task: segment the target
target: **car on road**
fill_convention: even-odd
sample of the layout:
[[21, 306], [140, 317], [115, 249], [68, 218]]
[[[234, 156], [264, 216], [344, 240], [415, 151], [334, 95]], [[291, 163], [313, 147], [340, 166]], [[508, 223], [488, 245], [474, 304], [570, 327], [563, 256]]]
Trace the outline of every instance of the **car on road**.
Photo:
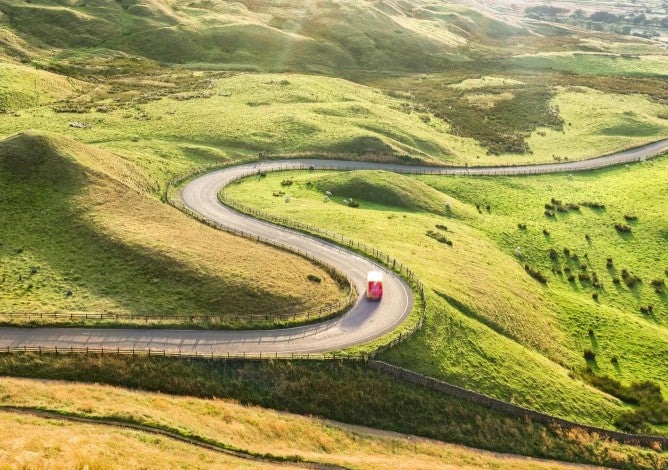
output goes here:
[[383, 293], [383, 276], [382, 272], [378, 271], [372, 271], [368, 273], [367, 280], [367, 290], [366, 295], [368, 300], [381, 300]]

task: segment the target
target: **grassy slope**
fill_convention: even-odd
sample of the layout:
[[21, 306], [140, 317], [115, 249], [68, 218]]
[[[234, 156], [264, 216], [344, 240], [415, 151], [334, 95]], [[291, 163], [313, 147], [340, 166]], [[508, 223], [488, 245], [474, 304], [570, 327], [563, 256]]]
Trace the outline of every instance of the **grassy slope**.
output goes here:
[[[115, 155], [90, 148], [64, 138], [30, 133], [15, 136], [0, 143], [0, 179], [3, 183], [3, 224], [0, 230], [1, 277], [0, 312], [84, 311], [147, 315], [162, 314], [189, 314], [228, 317], [239, 315], [309, 312], [324, 302], [334, 301], [343, 296], [337, 285], [327, 273], [300, 258], [210, 229], [138, 192], [151, 184], [141, 178], [141, 172]], [[305, 278], [312, 272], [324, 281], [316, 286]], [[107, 176], [105, 172], [125, 180], [134, 190]], [[264, 261], [272, 258], [271, 267]]]
[[525, 31], [461, 6], [446, 6], [435, 9], [431, 3], [423, 0], [409, 4], [384, 2], [376, 3], [339, 1], [316, 3], [304, 0], [277, 5], [267, 0], [244, 0], [233, 3], [196, 2], [181, 0], [126, 1], [118, 2], [90, 1], [83, 4], [51, 0], [35, 1], [27, 4], [13, 0], [2, 0], [0, 10], [9, 29], [35, 42], [57, 48], [107, 47], [171, 63], [194, 62], [215, 62], [233, 66], [328, 71], [345, 68], [427, 69], [445, 64], [448, 58], [456, 55], [455, 48], [464, 44], [472, 37], [486, 39], [495, 34], [527, 36]]
[[[346, 180], [345, 176], [294, 175], [295, 183], [290, 189], [293, 203], [279, 205], [271, 195], [285, 175], [273, 175], [228, 188], [230, 195], [254, 206], [338, 232], [378, 247], [411, 267], [429, 288], [428, 320], [423, 330], [407, 343], [386, 354], [388, 358], [400, 364], [504, 398], [567, 417], [608, 425], [621, 408], [618, 402], [568, 377], [569, 368], [584, 366], [583, 347], [600, 348], [602, 370], [624, 381], [648, 379], [661, 383], [666, 390], [665, 348], [668, 343], [665, 327], [665, 297], [657, 297], [646, 284], [635, 294], [617, 293], [604, 273], [605, 257], [610, 254], [646, 279], [662, 275], [665, 261], [658, 205], [665, 185], [660, 178], [655, 185], [648, 186], [649, 175], [665, 175], [665, 158], [649, 167], [636, 166], [629, 175], [625, 169], [581, 177], [602, 179], [600, 196], [611, 190], [609, 215], [586, 222], [579, 219], [562, 228], [544, 219], [542, 204], [552, 197], [544, 187], [563, 188], [563, 176], [503, 180], [425, 177], [424, 181], [447, 193], [434, 198], [433, 205], [444, 207], [444, 199], [451, 201], [452, 211], [449, 217], [378, 205], [375, 201], [388, 201], [386, 184], [372, 172], [366, 182], [378, 191], [368, 190], [360, 209], [351, 209], [337, 203], [349, 194], [335, 192], [334, 203], [323, 205], [320, 194], [310, 188], [325, 185], [328, 179]], [[548, 271], [547, 245], [569, 245], [580, 253], [585, 249], [584, 231], [588, 229], [597, 250], [589, 249], [591, 261], [606, 285], [599, 305], [591, 300], [591, 289], [569, 287], [568, 282], [551, 281], [546, 289], [529, 277], [512, 252], [520, 244], [529, 261]], [[647, 227], [634, 238], [634, 247], [618, 245], [621, 241], [613, 226], [623, 211], [640, 210], [641, 202], [647, 205]], [[424, 235], [427, 230], [435, 230], [435, 224], [446, 224], [449, 231], [441, 233], [454, 242], [450, 248]], [[653, 302], [656, 316], [642, 319], [638, 307]], [[586, 332], [593, 326], [599, 346], [592, 346]], [[547, 241], [541, 232], [543, 223], [556, 232]], [[613, 354], [622, 357], [618, 371], [608, 362]], [[543, 190], [543, 196], [526, 198], [523, 193]], [[517, 223], [526, 223], [531, 227], [526, 233], [517, 230]], [[573, 185], [573, 194], [582, 194], [585, 185]], [[653, 260], [642, 264], [639, 252]], [[654, 345], [651, 355], [644, 346], [650, 342]], [[483, 214], [476, 213], [475, 204], [481, 204]], [[313, 185], [304, 184], [316, 177], [320, 181]], [[532, 209], [520, 213], [530, 200]], [[347, 176], [353, 181], [361, 177], [355, 174]], [[614, 203], [623, 194], [626, 202]], [[484, 209], [491, 203], [491, 214]], [[399, 177], [402, 186], [406, 177]]]
[[559, 89], [551, 104], [558, 108], [564, 123], [563, 132], [542, 128], [537, 129], [527, 140], [535, 155], [541, 155], [546, 161], [550, 154], [560, 158], [577, 159], [590, 158], [599, 154], [611, 153], [632, 146], [639, 146], [647, 142], [659, 140], [668, 134], [668, 122], [665, 118], [668, 107], [640, 94], [624, 94], [606, 93], [583, 87], [568, 87]]
[[0, 414], [0, 437], [3, 443], [0, 453], [1, 469], [21, 468], [44, 469], [88, 468], [116, 468], [121, 461], [125, 468], [163, 469], [168, 468], [276, 468], [280, 466], [265, 462], [252, 462], [178, 442], [168, 438], [154, 436], [148, 433], [90, 424], [80, 424], [4, 412]]
[[[317, 419], [240, 404], [234, 401], [172, 396], [153, 393], [144, 393], [106, 386], [21, 379], [1, 379], [2, 405], [36, 408], [87, 417], [128, 420], [202, 437], [256, 453], [285, 457], [293, 456], [354, 468], [444, 468], [451, 465], [476, 467], [515, 468], [561, 468], [557, 462], [533, 462], [510, 456], [498, 456], [476, 452], [472, 449], [427, 440], [376, 433], [371, 430], [341, 427]], [[44, 462], [63, 458], [75, 449], [61, 449], [57, 455], [46, 457], [46, 451], [60, 434], [55, 432], [56, 424], [37, 419], [0, 414], [7, 427], [24, 422], [2, 441], [13, 450], [13, 459], [20, 461], [28, 457], [29, 444], [21, 442], [38, 432], [50, 434], [40, 451]], [[87, 433], [97, 433], [105, 427], [89, 425], [65, 424], [62, 431], [69, 436], [76, 435], [76, 441], [68, 440], [71, 446], [84, 446], [85, 451], [73, 452], [78, 459], [96, 461], [95, 453], [106, 447], [109, 454], [121, 453], [126, 446], [117, 446], [103, 438], [97, 449], [82, 437]], [[184, 460], [188, 454], [208, 454], [203, 451], [181, 445], [170, 448], [170, 439], [151, 437], [146, 442], [147, 447], [158, 447], [163, 459], [177, 459], [180, 466], [193, 467], [195, 462]], [[139, 433], [124, 431], [124, 445]], [[147, 451], [143, 449], [133, 449], [141, 458]], [[10, 456], [5, 454], [2, 460], [7, 463]], [[32, 466], [41, 460], [32, 460]]]
[[[517, 246], [521, 246], [524, 261], [548, 274], [550, 279], [547, 291], [554, 300], [558, 320], [567, 333], [568, 349], [574, 352], [573, 363], [582, 362], [579, 353], [586, 348], [593, 348], [601, 357], [596, 361], [601, 371], [624, 381], [647, 379], [662, 383], [665, 391], [668, 371], [663, 357], [668, 353], [668, 303], [665, 294], [657, 294], [649, 283], [655, 278], [664, 278], [668, 260], [665, 249], [667, 216], [661, 205], [667, 194], [668, 161], [665, 157], [645, 164], [596, 172], [576, 174], [570, 179], [565, 175], [522, 178], [489, 179], [485, 178], [425, 179], [425, 182], [472, 204], [484, 200], [493, 206], [492, 213], [475, 222], [475, 226], [494, 240], [502, 251], [511, 252]], [[606, 204], [605, 210], [587, 209], [558, 215], [554, 220], [543, 215], [543, 204], [549, 202], [552, 197], [570, 202], [597, 201]], [[587, 282], [569, 283], [564, 275], [550, 275], [551, 268], [565, 269], [568, 265], [576, 275], [582, 264], [598, 274], [603, 288], [597, 289]], [[640, 277], [643, 284], [630, 289], [622, 283], [618, 288], [612, 281], [625, 268]], [[614, 228], [615, 223], [626, 223], [623, 217], [628, 214], [638, 215], [638, 221], [632, 223], [632, 235], [620, 235]], [[579, 262], [562, 254], [564, 246], [580, 256]], [[654, 306], [653, 315], [642, 315], [639, 308], [650, 304]], [[551, 247], [559, 252], [558, 261], [552, 262], [547, 254]], [[527, 223], [527, 231], [517, 230], [517, 223]], [[610, 363], [612, 355], [621, 359], [618, 366]], [[608, 257], [613, 257], [613, 268], [606, 267]], [[593, 301], [591, 294], [598, 292], [599, 302]], [[587, 331], [592, 328], [596, 338], [590, 338]], [[549, 231], [549, 237], [543, 234], [542, 229]], [[646, 349], [651, 342], [652, 353]]]
[[[640, 95], [619, 95], [572, 87], [559, 89], [549, 106], [559, 108], [564, 131], [530, 127], [523, 131], [534, 154], [491, 156], [472, 138], [456, 136], [457, 130], [429, 112], [418, 109], [408, 96], [396, 98], [381, 94], [377, 90], [338, 79], [299, 75], [242, 75], [218, 78], [214, 75], [190, 74], [182, 80], [194, 82], [186, 91], [178, 91], [179, 82], [166, 75], [132, 85], [112, 81], [104, 92], [92, 92], [74, 102], [75, 107], [90, 99], [93, 109], [83, 113], [57, 113], [47, 107], [28, 108], [17, 115], [0, 115], [0, 134], [9, 135], [30, 127], [55, 132], [123, 154], [134, 161], [162, 185], [169, 175], [197, 165], [241, 158], [260, 152], [287, 154], [320, 154], [351, 158], [393, 159], [408, 154], [427, 162], [459, 164], [490, 164], [553, 161], [555, 145], [571, 158], [583, 158], [665, 137], [668, 126], [663, 118], [666, 107]], [[459, 103], [473, 111], [475, 115], [486, 112], [487, 102], [500, 103], [495, 97], [509, 92], [497, 84], [473, 90], [458, 90], [456, 94], [464, 94]], [[146, 102], [139, 90], [152, 84], [156, 91], [144, 93], [155, 98]], [[90, 124], [90, 129], [70, 128], [68, 124], [74, 121]], [[93, 111], [99, 105], [110, 110], [104, 113]], [[168, 91], [172, 96], [160, 99]]]
[[519, 70], [544, 70], [587, 75], [617, 75], [641, 77], [646, 76], [657, 76], [666, 79], [666, 70], [668, 66], [668, 57], [664, 55], [624, 56], [612, 54], [576, 53], [570, 52], [548, 53], [520, 55], [507, 60], [508, 64]]
[[[404, 152], [422, 158], [472, 164], [550, 161], [554, 147], [567, 139], [573, 157], [591, 156], [580, 149], [595, 142], [597, 154], [663, 137], [667, 131], [665, 120], [656, 117], [666, 109], [637, 96], [634, 105], [652, 110], [634, 118], [630, 131], [617, 125], [626, 110], [616, 97], [596, 97], [588, 101], [603, 102], [601, 126], [561, 136], [559, 123], [549, 112], [557, 103], [548, 102], [556, 90], [542, 82], [542, 74], [564, 71], [586, 74], [661, 76], [666, 61], [664, 56], [649, 55], [636, 59], [597, 54], [567, 55], [589, 36], [585, 32], [563, 44], [561, 36], [536, 37], [500, 21], [497, 16], [456, 5], [437, 5], [424, 1], [411, 3], [338, 1], [314, 4], [306, 1], [279, 5], [266, 1], [249, 0], [233, 4], [183, 1], [89, 2], [82, 4], [51, 0], [23, 3], [12, 0], [1, 0], [3, 27], [18, 31], [28, 43], [66, 49], [40, 58], [40, 66], [87, 76], [154, 71], [155, 64], [122, 54], [127, 52], [165, 61], [223, 62], [230, 68], [316, 71], [345, 76], [350, 70], [417, 71], [480, 75], [480, 66], [515, 74], [538, 74], [541, 85], [526, 85], [503, 93], [493, 88], [461, 97], [445, 93], [422, 76], [406, 78], [405, 91], [416, 91], [417, 103], [393, 102], [373, 120], [367, 110], [332, 108], [309, 110], [318, 115], [294, 123], [290, 115], [303, 113], [303, 109], [273, 106], [287, 90], [258, 93], [256, 87], [244, 100], [257, 106], [252, 110], [233, 107], [251, 118], [248, 123], [235, 116], [229, 126], [213, 128], [192, 111], [228, 107], [230, 99], [193, 100], [192, 107], [184, 105], [186, 119], [199, 127], [194, 134], [206, 133], [203, 153], [216, 154], [210, 148], [224, 149], [223, 155], [262, 151], [287, 152], [325, 152], [347, 154]], [[154, 126], [145, 122], [122, 126], [98, 116], [49, 116], [29, 115], [0, 127], [0, 133], [9, 134], [32, 126], [62, 133], [70, 120], [88, 119], [117, 132], [113, 141], [152, 160], [179, 155], [173, 144], [173, 120]], [[516, 55], [527, 51], [540, 53], [487, 62], [478, 60], [454, 67], [447, 60]], [[573, 124], [587, 117], [580, 109], [568, 108], [561, 118]], [[140, 107], [123, 115], [126, 119], [159, 119]], [[296, 93], [295, 99], [306, 109], [314, 97]], [[88, 133], [98, 142], [112, 137], [107, 133], [100, 135], [97, 131]], [[504, 154], [502, 160], [485, 156], [485, 150]], [[425, 104], [447, 122], [420, 110]], [[147, 140], [141, 146], [127, 142], [128, 137]], [[325, 82], [314, 87], [320, 89], [339, 85]], [[613, 129], [614, 139], [606, 139], [605, 129]], [[303, 135], [300, 139], [282, 137], [287, 133]], [[421, 96], [420, 86], [427, 86], [430, 94]], [[518, 151], [532, 151], [532, 155], [514, 155]], [[555, 131], [536, 129], [545, 124]], [[409, 119], [403, 115], [417, 109]], [[392, 81], [383, 88], [392, 91]], [[562, 65], [573, 62], [571, 70]], [[265, 115], [282, 119], [262, 119]]]
[[52, 73], [36, 70], [30, 67], [5, 63], [0, 63], [0, 110], [16, 110], [49, 103], [58, 99], [64, 99], [75, 94], [83, 83]]
[[584, 159], [661, 139], [668, 135], [667, 106], [668, 89], [658, 74], [642, 79], [600, 75], [567, 75], [546, 71], [527, 72], [521, 68], [504, 69], [502, 61], [463, 68], [446, 74], [417, 75], [394, 78], [366, 78], [364, 82], [388, 91], [410, 96], [414, 102], [413, 111], [429, 121], [431, 113], [449, 124], [449, 132], [462, 137], [475, 139], [486, 150], [485, 155], [470, 153], [460, 162], [472, 165], [490, 165], [548, 162], [555, 158]]
[[[339, 79], [289, 74], [285, 75], [241, 75], [215, 80], [213, 89], [204, 75], [200, 89], [143, 104], [125, 104], [106, 113], [91, 112], [83, 114], [57, 113], [45, 107], [26, 110], [19, 116], [0, 116], [0, 134], [10, 134], [28, 128], [44, 129], [122, 152], [142, 165], [152, 165], [146, 170], [164, 180], [166, 171], [182, 171], [185, 166], [205, 162], [211, 163], [260, 151], [276, 153], [318, 153], [354, 156], [369, 154], [388, 159], [387, 155], [409, 153], [429, 161], [460, 160], [469, 154], [482, 154], [481, 149], [470, 139], [461, 139], [447, 133], [447, 126], [441, 123], [425, 124], [418, 115], [405, 112], [409, 105], [405, 100], [385, 96], [376, 90]], [[91, 129], [74, 129], [67, 126], [72, 121], [90, 123]], [[197, 96], [206, 92], [208, 99]]]
[[[4, 375], [107, 383], [188, 396], [228, 398], [255, 405], [407, 433], [499, 451], [625, 468], [661, 468], [666, 465], [665, 453], [611, 443], [578, 431], [568, 432], [505, 416], [422, 387], [397, 381], [368, 369], [364, 365], [346, 362], [232, 361], [179, 360], [159, 357], [85, 356], [16, 354], [0, 356], [0, 369]], [[265, 438], [270, 446], [292, 448], [292, 441], [304, 446], [299, 452], [312, 452], [322, 455], [342, 449], [353, 458], [363, 457], [369, 448], [382, 453], [384, 448], [367, 446], [368, 439], [355, 435], [351, 446], [347, 435], [327, 425], [323, 427], [301, 418], [281, 415], [281, 422], [273, 422], [276, 414], [240, 407], [234, 403], [133, 393], [115, 389], [72, 385], [63, 385], [54, 396], [50, 396], [51, 385], [38, 388], [25, 401], [22, 391], [31, 387], [7, 386], [9, 401], [49, 404], [59, 409], [74, 410], [84, 413], [112, 413], [118, 409], [121, 418], [129, 416], [121, 403], [128, 403], [134, 418], [163, 424], [169, 423], [185, 431], [200, 430], [204, 434], [222, 432], [230, 441], [259, 448]], [[69, 390], [79, 390], [91, 400], [75, 399]], [[403, 455], [403, 445], [390, 444], [391, 450]], [[231, 408], [239, 418], [235, 423], [228, 415]], [[124, 400], [107, 400], [107, 392]], [[345, 456], [327, 457], [342, 460]]]

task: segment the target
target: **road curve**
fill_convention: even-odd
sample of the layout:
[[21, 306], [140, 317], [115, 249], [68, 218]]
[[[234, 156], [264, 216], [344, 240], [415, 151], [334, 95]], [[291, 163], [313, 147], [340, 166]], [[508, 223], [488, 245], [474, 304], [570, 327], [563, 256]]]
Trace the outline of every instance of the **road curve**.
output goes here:
[[297, 248], [346, 274], [361, 294], [365, 290], [366, 273], [371, 270], [385, 270], [385, 294], [381, 302], [369, 302], [361, 295], [352, 309], [342, 316], [311, 325], [283, 329], [239, 331], [201, 330], [129, 329], [62, 328], [0, 328], [0, 348], [35, 347], [132, 349], [139, 350], [151, 349], [175, 353], [208, 355], [243, 354], [297, 354], [334, 351], [368, 342], [390, 332], [401, 324], [411, 312], [414, 302], [412, 291], [402, 279], [375, 263], [355, 253], [319, 239], [248, 217], [219, 204], [217, 193], [220, 188], [241, 177], [263, 171], [308, 167], [334, 169], [374, 169], [410, 173], [454, 175], [509, 175], [583, 171], [643, 160], [668, 150], [668, 139], [639, 148], [589, 160], [556, 164], [529, 165], [506, 167], [410, 167], [401, 165], [344, 161], [303, 159], [246, 164], [212, 172], [197, 178], [185, 186], [180, 195], [184, 204], [201, 215], [228, 228], [240, 230]]

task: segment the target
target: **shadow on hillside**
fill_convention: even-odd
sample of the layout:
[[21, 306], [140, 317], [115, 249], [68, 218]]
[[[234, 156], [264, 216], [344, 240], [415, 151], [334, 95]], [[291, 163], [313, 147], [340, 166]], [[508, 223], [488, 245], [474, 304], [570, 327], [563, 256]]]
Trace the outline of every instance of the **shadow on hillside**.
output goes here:
[[[181, 314], [213, 315], [228, 318], [236, 315], [291, 313], [304, 309], [298, 298], [288, 295], [281, 295], [263, 290], [242, 277], [228, 278], [198, 271], [191, 266], [149, 248], [127, 244], [102, 232], [84, 218], [88, 208], [75, 205], [74, 198], [83, 193], [90, 181], [85, 172], [72, 161], [64, 157], [40, 155], [18, 159], [0, 145], [0, 186], [3, 190], [0, 198], [3, 222], [0, 226], [0, 238], [5, 246], [0, 247], [5, 256], [18, 256], [18, 250], [30, 253], [65, 279], [63, 294], [75, 310], [80, 310], [82, 296], [89, 295], [98, 298], [107, 298], [120, 308], [138, 315]], [[31, 267], [25, 266], [26, 276], [30, 275]], [[46, 150], [37, 148], [34, 154]], [[31, 275], [38, 277], [38, 271]]]

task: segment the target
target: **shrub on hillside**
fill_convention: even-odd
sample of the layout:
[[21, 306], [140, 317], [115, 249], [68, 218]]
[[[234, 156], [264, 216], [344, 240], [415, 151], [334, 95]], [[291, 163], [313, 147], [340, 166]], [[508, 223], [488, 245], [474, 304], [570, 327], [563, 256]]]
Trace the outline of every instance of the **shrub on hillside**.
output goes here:
[[596, 353], [589, 349], [585, 349], [583, 355], [586, 361], [590, 362], [591, 361], [595, 361], [596, 357]]
[[525, 271], [533, 278], [539, 282], [543, 284], [547, 283], [548, 280], [546, 276], [541, 272], [537, 269], [533, 268], [527, 264], [525, 264]]
[[629, 233], [633, 230], [632, 229], [629, 225], [625, 224], [617, 223], [619, 224], [615, 224], [615, 228], [618, 232], [623, 233]]
[[650, 285], [654, 287], [657, 293], [662, 293], [665, 287], [665, 283], [664, 279], [658, 278], [656, 278], [651, 281]]
[[655, 287], [665, 287], [667, 282], [662, 279], [657, 277], [656, 279], [652, 279], [652, 282], [650, 282], [651, 285]]
[[603, 203], [591, 201], [584, 201], [586, 202], [581, 202], [580, 205], [586, 207], [593, 209], [605, 209], [605, 205]]
[[626, 268], [621, 271], [622, 280], [623, 279], [626, 286], [630, 288], [634, 287], [641, 282], [641, 279], [638, 277], [629, 272]]
[[426, 232], [427, 236], [434, 239], [439, 242], [445, 244], [449, 246], [453, 246], [453, 242], [443, 235], [437, 232], [430, 230]]
[[621, 414], [615, 419], [614, 424], [617, 428], [624, 432], [631, 433], [646, 433], [650, 432], [650, 427], [642, 413], [632, 412], [625, 412]]

